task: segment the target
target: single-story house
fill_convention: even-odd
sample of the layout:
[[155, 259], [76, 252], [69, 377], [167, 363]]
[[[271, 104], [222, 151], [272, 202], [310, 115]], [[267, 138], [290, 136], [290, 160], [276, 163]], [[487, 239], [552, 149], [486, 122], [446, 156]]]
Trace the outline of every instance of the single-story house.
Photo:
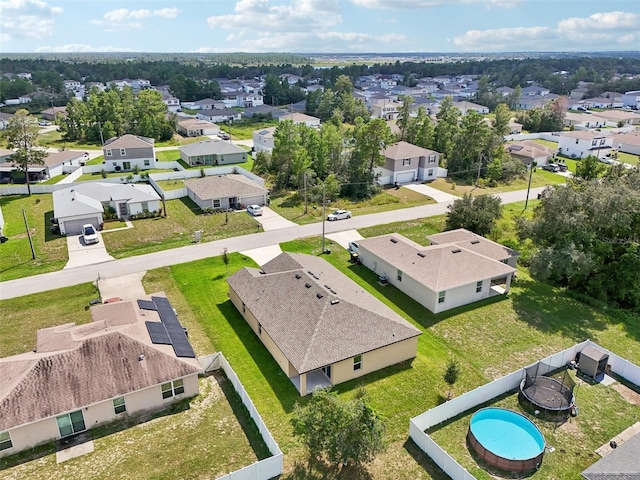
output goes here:
[[134, 414], [164, 408], [172, 402], [199, 394], [198, 375], [202, 369], [168, 299], [161, 293], [139, 299], [95, 306], [91, 308], [92, 322], [77, 326], [72, 323], [38, 330], [36, 350], [0, 359], [0, 374], [3, 380], [0, 387], [0, 456], [7, 456], [49, 441], [70, 437], [99, 425]]
[[537, 166], [542, 166], [547, 164], [549, 160], [557, 154], [557, 149], [553, 149], [532, 140], [524, 140], [505, 145], [506, 150], [512, 157], [521, 161], [528, 166], [535, 162]]
[[53, 107], [46, 109], [41, 112], [41, 116], [43, 120], [56, 121], [58, 116], [67, 117], [67, 106], [61, 106], [59, 107]]
[[640, 108], [640, 90], [634, 90], [632, 91], [627, 91], [621, 96], [621, 100], [623, 104], [623, 107]]
[[385, 148], [381, 153], [385, 158], [385, 162], [384, 166], [374, 168], [378, 176], [378, 183], [382, 185], [393, 184], [397, 182], [401, 184], [416, 181], [422, 181], [435, 180], [438, 176], [438, 168], [440, 157], [440, 153], [414, 145], [404, 141], [400, 141]]
[[605, 120], [606, 126], [617, 127], [619, 126], [640, 125], [640, 115], [634, 112], [617, 110], [607, 110], [594, 113], [593, 115]]
[[0, 130], [4, 130], [8, 125], [10, 121], [13, 117], [15, 115], [7, 113], [1, 112], [0, 113]]
[[[65, 150], [59, 152], [51, 153], [47, 153], [43, 160], [45, 164], [39, 165], [28, 165], [29, 181], [34, 182], [42, 181], [65, 173], [69, 173], [84, 163], [88, 158], [88, 154], [82, 152]], [[8, 159], [4, 162], [0, 159], [0, 178], [10, 178], [12, 173], [17, 170], [17, 166]]]
[[640, 155], [640, 131], [636, 130], [631, 132], [623, 133], [612, 135], [612, 142], [613, 147], [619, 151], [627, 153], [636, 155]]
[[320, 119], [303, 113], [297, 112], [292, 112], [279, 117], [278, 119], [280, 122], [285, 121], [291, 121], [295, 124], [304, 124], [310, 127], [320, 127]]
[[418, 337], [421, 332], [388, 307], [323, 259], [305, 254], [283, 253], [258, 269], [245, 267], [228, 278], [229, 298], [302, 396], [312, 392], [314, 388], [335, 385], [410, 359], [416, 357]]
[[640, 434], [636, 433], [634, 436], [618, 445], [603, 457], [583, 471], [581, 474], [585, 480], [632, 480], [640, 478], [640, 440]]
[[262, 116], [271, 116], [271, 118], [276, 119], [288, 113], [287, 111], [280, 108], [269, 105], [263, 105], [247, 108], [243, 111], [243, 115], [248, 118], [251, 118], [257, 115]]
[[248, 151], [238, 146], [226, 141], [210, 139], [182, 146], [179, 148], [180, 152], [180, 158], [190, 165], [222, 165], [238, 163], [242, 163], [246, 161], [249, 154]]
[[481, 114], [489, 114], [489, 108], [483, 105], [480, 105], [472, 102], [466, 101], [459, 101], [452, 104], [461, 111], [464, 116], [471, 110], [473, 110]]
[[253, 144], [255, 152], [264, 151], [270, 153], [273, 151], [274, 145], [274, 133], [277, 127], [271, 127], [260, 130], [253, 131]]
[[567, 156], [574, 158], [585, 158], [591, 155], [601, 158], [606, 157], [610, 153], [613, 143], [612, 137], [599, 132], [585, 131], [571, 131], [561, 133], [559, 137], [558, 148], [558, 153]]
[[606, 126], [606, 120], [599, 116], [593, 114], [587, 113], [582, 113], [566, 112], [564, 122], [563, 122], [565, 127], [572, 127], [570, 126], [578, 127], [584, 129], [600, 128]]
[[199, 178], [189, 179], [184, 181], [187, 192], [187, 196], [193, 200], [201, 209], [219, 209], [236, 208], [244, 206], [256, 204], [262, 206], [267, 204], [268, 196], [268, 190], [255, 182], [244, 176], [239, 174], [229, 174], [225, 175], [216, 175]]
[[217, 110], [219, 109], [214, 109], [202, 111], [198, 111], [196, 115], [198, 119], [204, 120], [216, 123], [231, 121], [237, 121], [241, 120], [241, 113], [235, 110], [226, 108], [226, 109]]
[[429, 241], [431, 245], [453, 244], [464, 247], [477, 253], [515, 268], [519, 252], [465, 229], [461, 228], [430, 235], [426, 237]]
[[120, 137], [114, 137], [106, 141], [103, 147], [105, 170], [109, 172], [129, 171], [137, 167], [139, 170], [153, 169], [156, 163], [154, 143], [154, 139], [130, 134], [126, 134]]
[[217, 135], [221, 129], [213, 123], [204, 120], [192, 118], [177, 121], [176, 128], [177, 132], [182, 135], [188, 137], [192, 137], [213, 135]]
[[389, 234], [360, 240], [358, 250], [360, 262], [432, 312], [438, 313], [496, 295], [508, 293], [512, 278], [516, 271], [514, 267], [481, 253], [479, 247], [480, 239], [469, 241], [464, 245], [457, 243], [434, 244], [424, 247], [399, 234]]
[[122, 184], [98, 182], [86, 182], [88, 183], [77, 184], [68, 188], [54, 191], [53, 195], [54, 215], [58, 222], [62, 234], [71, 235], [81, 233], [82, 225], [90, 223], [99, 230], [103, 223], [103, 215], [105, 208], [112, 208], [118, 218], [128, 218], [132, 215], [148, 212], [157, 212], [161, 210], [162, 206], [160, 197], [150, 185], [138, 184]]
[[202, 110], [210, 110], [214, 109], [220, 110], [225, 108], [225, 104], [222, 101], [209, 98], [198, 100], [192, 103], [194, 105], [193, 109]]

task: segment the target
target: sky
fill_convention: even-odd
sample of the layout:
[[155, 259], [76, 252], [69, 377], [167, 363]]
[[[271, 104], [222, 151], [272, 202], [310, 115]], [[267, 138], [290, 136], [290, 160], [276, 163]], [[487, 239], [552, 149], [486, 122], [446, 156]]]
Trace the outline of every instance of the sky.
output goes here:
[[330, 53], [568, 51], [640, 50], [640, 0], [273, 0], [142, 0], [0, 0], [0, 53], [43, 52], [259, 52]]

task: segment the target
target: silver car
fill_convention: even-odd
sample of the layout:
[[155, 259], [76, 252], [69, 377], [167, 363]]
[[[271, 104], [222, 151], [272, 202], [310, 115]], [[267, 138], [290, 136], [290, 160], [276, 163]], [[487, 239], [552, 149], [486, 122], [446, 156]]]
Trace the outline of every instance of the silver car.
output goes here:
[[352, 215], [351, 211], [345, 210], [336, 210], [336, 211], [328, 215], [327, 218], [328, 221], [333, 221], [352, 218], [351, 217]]

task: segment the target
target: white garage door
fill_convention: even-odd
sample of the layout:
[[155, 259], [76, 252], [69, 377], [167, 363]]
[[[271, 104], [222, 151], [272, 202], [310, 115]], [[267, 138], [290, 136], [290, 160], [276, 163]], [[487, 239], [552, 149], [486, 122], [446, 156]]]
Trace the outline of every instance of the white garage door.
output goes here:
[[415, 170], [411, 171], [398, 173], [396, 175], [396, 181], [399, 183], [406, 183], [411, 182], [415, 180]]
[[242, 204], [246, 206], [254, 204], [260, 205], [264, 205], [264, 195], [258, 195], [256, 196], [250, 196], [242, 197]]
[[63, 222], [64, 227], [63, 229], [66, 235], [77, 235], [82, 233], [82, 227], [84, 224], [91, 223], [97, 230], [99, 226], [99, 220], [97, 216], [92, 218], [80, 219], [68, 221]]

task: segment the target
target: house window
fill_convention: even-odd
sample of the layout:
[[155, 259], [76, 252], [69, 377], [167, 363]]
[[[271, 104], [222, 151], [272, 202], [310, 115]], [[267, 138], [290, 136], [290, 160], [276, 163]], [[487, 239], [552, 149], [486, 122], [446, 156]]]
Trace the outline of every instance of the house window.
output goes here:
[[596, 146], [598, 142], [597, 140], [592, 140], [591, 144], [592, 146]]
[[82, 431], [86, 430], [86, 427], [81, 409], [77, 411], [73, 412], [56, 417], [56, 419], [60, 434], [61, 437], [66, 437]]
[[113, 398], [113, 402], [114, 410], [115, 414], [125, 413], [126, 411], [126, 406], [124, 397], [119, 397], [114, 399]]
[[476, 293], [480, 293], [482, 290], [483, 285], [483, 281], [478, 281], [476, 285]]
[[331, 377], [331, 365], [326, 366], [322, 367], [322, 371], [325, 375], [326, 376], [330, 379]]
[[185, 392], [183, 381], [183, 379], [179, 379], [174, 381], [166, 383], [161, 385], [162, 393], [162, 398], [165, 399], [181, 394]]
[[600, 142], [600, 146], [603, 146], [605, 143], [605, 139], [601, 139]]
[[13, 447], [9, 432], [0, 432], [0, 451], [11, 448]]
[[410, 158], [406, 158], [404, 159], [403, 160], [403, 166], [406, 166], [411, 165], [411, 160]]
[[262, 327], [261, 323], [258, 323], [258, 332], [260, 336], [262, 332]]
[[145, 159], [144, 161], [144, 165], [146, 166], [150, 166], [150, 161], [149, 159]]
[[111, 157], [112, 155], [112, 151], [111, 149], [107, 149], [106, 151], [106, 155], [107, 157]]
[[213, 207], [215, 208], [219, 208], [221, 206], [221, 202], [220, 199], [214, 199], [213, 202]]
[[141, 207], [144, 213], [149, 211], [149, 206], [148, 202], [144, 201], [146, 202], [141, 202]]
[[434, 175], [434, 169], [429, 169], [428, 172], [428, 176], [431, 177]]
[[429, 156], [429, 163], [435, 163], [436, 159], [436, 155], [432, 155], [434, 154], [430, 155]]
[[120, 149], [120, 155], [122, 156], [126, 156], [126, 149]]
[[402, 281], [403, 272], [401, 270], [397, 270], [397, 277], [398, 281]]
[[353, 368], [354, 372], [355, 371], [362, 369], [362, 355], [358, 355], [354, 357]]
[[445, 301], [445, 296], [446, 292], [444, 291], [440, 291], [438, 295], [438, 303], [444, 303]]

